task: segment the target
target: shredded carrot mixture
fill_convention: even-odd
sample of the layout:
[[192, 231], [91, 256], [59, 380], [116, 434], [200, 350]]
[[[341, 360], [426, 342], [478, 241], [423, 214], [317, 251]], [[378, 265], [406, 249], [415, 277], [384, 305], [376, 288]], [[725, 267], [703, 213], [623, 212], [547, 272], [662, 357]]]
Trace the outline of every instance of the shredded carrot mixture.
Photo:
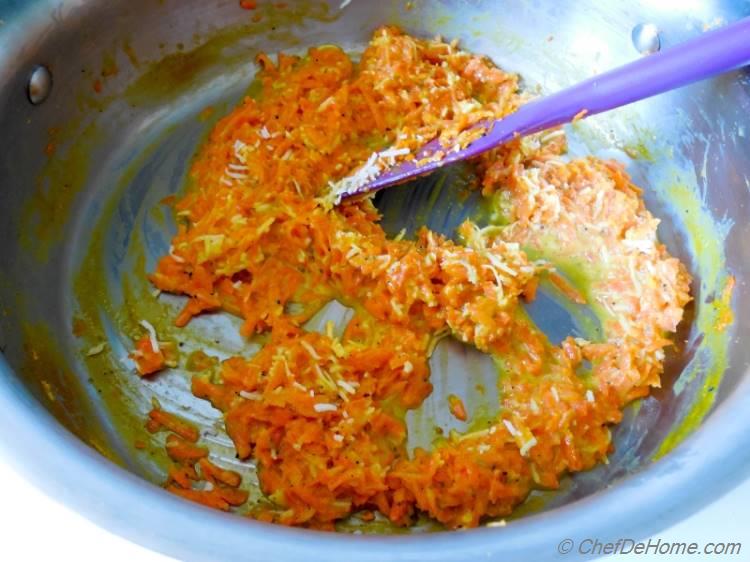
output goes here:
[[718, 313], [715, 327], [717, 331], [721, 332], [734, 323], [734, 315], [732, 311], [731, 304], [732, 295], [736, 284], [736, 280], [734, 276], [729, 276], [722, 291], [721, 296], [714, 305], [714, 306]]
[[[242, 482], [240, 474], [220, 467], [210, 461], [208, 448], [197, 444], [200, 434], [197, 428], [174, 414], [163, 410], [157, 402], [149, 413], [146, 428], [153, 434], [163, 429], [170, 432], [166, 439], [165, 449], [172, 464], [169, 469], [165, 488], [169, 491], [192, 501], [214, 508], [227, 511], [246, 502], [249, 494], [245, 491], [238, 489]], [[136, 447], [142, 449], [147, 446], [141, 442], [136, 442]]]
[[451, 414], [457, 419], [461, 421], [465, 421], [469, 418], [464, 404], [460, 397], [453, 395], [448, 396], [448, 401]]
[[170, 431], [188, 441], [194, 443], [198, 441], [200, 435], [199, 431], [195, 426], [173, 414], [162, 410], [157, 404], [149, 413], [146, 428], [151, 433], [155, 433], [163, 429]]
[[[355, 511], [376, 509], [396, 523], [407, 525], [422, 511], [449, 527], [475, 527], [483, 517], [507, 515], [535, 487], [557, 487], [562, 473], [584, 470], [605, 459], [611, 447], [610, 425], [620, 421], [622, 407], [659, 384], [668, 332], [675, 331], [688, 297], [689, 275], [655, 238], [657, 221], [644, 207], [640, 194], [619, 165], [594, 159], [564, 160], [565, 134], [557, 130], [512, 142], [478, 160], [483, 192], [504, 212], [503, 223], [482, 228], [468, 221], [459, 228], [460, 244], [423, 228], [413, 240], [389, 239], [378, 223], [379, 214], [369, 198], [331, 207], [330, 188], [355, 174], [371, 174], [376, 163], [411, 157], [417, 148], [437, 136], [448, 142], [469, 142], [472, 124], [511, 113], [524, 101], [515, 76], [498, 69], [488, 59], [458, 50], [456, 43], [416, 39], [387, 26], [378, 30], [357, 64], [335, 45], [312, 48], [305, 57], [259, 55], [262, 95], [246, 99], [216, 126], [192, 169], [194, 188], [174, 205], [180, 228], [150, 279], [158, 289], [189, 297], [175, 324], [182, 327], [202, 312], [224, 310], [241, 317], [244, 336], [265, 334], [264, 347], [253, 358], [232, 357], [215, 367], [202, 361], [192, 380], [193, 393], [221, 410], [240, 459], [254, 459], [267, 501], [251, 510], [256, 518], [288, 524], [326, 528]], [[453, 437], [427, 451], [406, 452], [405, 411], [418, 407], [431, 392], [428, 361], [437, 340], [448, 335], [503, 359], [500, 416], [483, 430]], [[588, 271], [591, 284], [586, 292], [558, 275], [551, 280], [575, 302], [592, 304], [607, 312], [604, 342], [569, 338], [555, 347], [527, 317], [518, 302], [534, 298], [540, 276], [550, 274], [551, 264], [529, 259], [532, 250], [546, 249]], [[176, 463], [167, 488], [180, 495], [224, 510], [243, 503], [234, 477], [207, 465], [208, 452], [193, 443], [178, 424], [159, 416], [158, 423], [175, 432], [166, 445]], [[334, 298], [356, 311], [341, 337], [305, 331], [304, 323]], [[137, 343], [139, 371], [144, 374], [158, 367], [145, 338]], [[214, 487], [210, 491], [193, 489], [197, 466]], [[459, 419], [469, 416], [460, 400], [450, 406]], [[591, 365], [590, 377], [577, 374], [585, 361]]]
[[135, 344], [135, 349], [128, 355], [135, 363], [137, 372], [141, 376], [148, 376], [160, 371], [168, 367], [173, 367], [177, 365], [177, 353], [175, 345], [171, 342], [158, 342], [156, 338], [155, 334], [147, 333], [137, 340]]
[[160, 348], [155, 349], [151, 344], [152, 342], [147, 334], [136, 341], [134, 350], [130, 353], [129, 357], [135, 361], [137, 371], [140, 375], [145, 376], [155, 373], [165, 368], [166, 364], [166, 358]]
[[168, 491], [185, 498], [219, 510], [228, 511], [232, 508], [244, 504], [248, 498], [248, 493], [238, 488], [241, 483], [241, 478], [238, 473], [221, 468], [208, 460], [208, 449], [187, 444], [176, 445], [174, 440], [166, 445], [171, 459], [175, 461], [168, 474], [168, 480], [165, 486]]

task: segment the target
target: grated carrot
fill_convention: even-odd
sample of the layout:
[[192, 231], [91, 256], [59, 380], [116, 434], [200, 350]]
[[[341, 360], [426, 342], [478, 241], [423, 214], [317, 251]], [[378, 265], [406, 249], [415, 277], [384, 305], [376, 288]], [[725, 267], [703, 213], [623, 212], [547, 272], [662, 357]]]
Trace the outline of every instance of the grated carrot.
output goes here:
[[461, 421], [466, 421], [468, 417], [465, 406], [461, 398], [452, 394], [448, 396], [448, 400], [451, 414], [457, 419]]
[[[483, 195], [496, 207], [508, 206], [508, 220], [485, 230], [467, 220], [458, 230], [462, 244], [422, 227], [411, 240], [389, 238], [378, 223], [380, 216], [371, 199], [348, 201], [332, 209], [331, 187], [354, 175], [370, 173], [383, 152], [406, 158], [433, 137], [460, 145], [476, 139], [475, 124], [508, 115], [522, 104], [517, 77], [449, 42], [413, 38], [390, 26], [378, 29], [356, 65], [338, 46], [312, 47], [304, 56], [257, 56], [262, 95], [246, 99], [215, 126], [191, 169], [194, 188], [173, 204], [181, 219], [169, 253], [161, 258], [150, 279], [157, 289], [189, 297], [174, 324], [182, 327], [203, 312], [223, 310], [242, 318], [242, 336], [264, 335], [264, 347], [252, 358], [230, 357], [212, 370], [204, 360], [194, 360], [193, 392], [223, 412], [226, 429], [241, 460], [254, 459], [266, 501], [250, 510], [260, 520], [328, 529], [355, 511], [378, 510], [396, 524], [408, 525], [422, 511], [451, 528], [476, 526], [484, 516], [506, 516], [536, 486], [556, 488], [563, 473], [588, 469], [606, 458], [611, 446], [610, 425], [621, 420], [621, 408], [659, 382], [667, 333], [675, 331], [689, 297], [689, 278], [682, 264], [655, 243], [656, 222], [644, 207], [640, 191], [617, 164], [589, 158], [563, 161], [564, 132], [513, 140], [476, 161]], [[447, 334], [503, 360], [504, 374], [499, 383], [503, 417], [479, 431], [449, 438], [431, 450], [407, 455], [405, 411], [418, 407], [431, 392], [428, 360], [436, 342]], [[553, 232], [557, 256], [584, 264], [605, 264], [613, 275], [596, 277], [593, 266], [583, 268], [592, 277], [589, 298], [604, 309], [614, 301], [619, 310], [606, 319], [604, 342], [566, 341], [555, 347], [519, 308], [519, 300], [533, 301], [539, 277], [550, 268], [531, 261], [525, 250], [546, 253]], [[193, 444], [179, 425], [153, 421], [181, 435], [169, 435], [166, 450], [178, 466], [166, 487], [181, 496], [225, 511], [244, 502], [248, 494], [236, 489], [237, 476], [210, 463], [207, 449]], [[303, 324], [331, 299], [350, 305], [355, 311], [341, 337], [304, 331]], [[165, 360], [152, 352], [144, 335], [133, 354], [142, 375], [164, 368]], [[580, 290], [553, 272], [549, 279], [574, 302], [587, 302]], [[575, 372], [585, 359], [593, 366], [590, 386]], [[449, 409], [459, 419], [468, 419], [464, 404], [454, 396]], [[192, 471], [196, 465], [212, 489], [196, 489]], [[634, 253], [624, 241], [639, 240], [648, 253]]]
[[147, 425], [148, 432], [155, 433], [163, 428], [174, 433], [186, 440], [193, 443], [197, 442], [200, 436], [199, 430], [192, 424], [182, 419], [176, 415], [165, 411], [154, 406], [148, 415], [149, 421]]

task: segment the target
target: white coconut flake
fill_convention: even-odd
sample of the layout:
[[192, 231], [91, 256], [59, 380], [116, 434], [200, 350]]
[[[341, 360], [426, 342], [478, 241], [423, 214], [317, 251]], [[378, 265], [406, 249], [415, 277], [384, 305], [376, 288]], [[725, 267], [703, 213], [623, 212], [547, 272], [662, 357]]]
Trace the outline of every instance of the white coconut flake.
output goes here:
[[482, 267], [483, 270], [487, 270], [491, 272], [495, 279], [499, 294], [500, 298], [502, 298], [504, 294], [503, 291], [503, 287], [504, 281], [501, 277], [496, 269], [492, 266], [488, 264], [483, 264]]
[[557, 390], [553, 385], [550, 389], [550, 391], [553, 396], [555, 400], [555, 401], [559, 402], [560, 400], [560, 398]]
[[655, 247], [653, 240], [641, 239], [627, 239], [627, 238], [622, 241], [623, 245], [629, 248], [637, 250], [644, 253], [650, 253]]
[[316, 360], [320, 360], [321, 358], [317, 353], [313, 346], [309, 343], [307, 341], [301, 340], [300, 339], [300, 344], [302, 345], [312, 358]]
[[342, 380], [338, 380], [337, 382], [338, 384], [342, 389], [350, 394], [356, 394], [356, 389], [353, 384], [347, 381]]
[[590, 389], [586, 391], [586, 398], [588, 402], [592, 402], [592, 404], [595, 400], [594, 393]]
[[249, 147], [244, 142], [240, 140], [236, 140], [234, 144], [234, 150], [235, 156], [238, 160], [244, 164], [246, 160], [244, 155], [244, 151]]
[[334, 197], [334, 203], [338, 204], [343, 196], [353, 194], [373, 180], [383, 171], [386, 166], [392, 166], [396, 164], [396, 158], [410, 153], [409, 148], [390, 148], [380, 152], [373, 152], [364, 165], [359, 168], [351, 175], [342, 179], [337, 182], [329, 182], [331, 193]]
[[303, 197], [303, 195], [300, 184], [298, 182], [296, 179], [292, 178], [292, 180], [291, 180], [295, 188], [295, 189], [300, 197]]
[[352, 244], [352, 246], [345, 256], [346, 259], [349, 260], [355, 256], [361, 253], [362, 253], [362, 251], [359, 247], [354, 244]]
[[515, 437], [520, 435], [520, 433], [510, 420], [504, 419], [503, 422], [508, 431], [511, 435]]
[[536, 401], [532, 398], [530, 400], [530, 408], [533, 413], [538, 414], [540, 411], [539, 407]]
[[251, 392], [242, 390], [238, 392], [239, 396], [245, 399], [255, 401], [259, 401], [262, 399], [262, 395], [260, 393], [256, 392]]
[[507, 265], [500, 257], [490, 252], [486, 254], [490, 262], [501, 271], [513, 277], [517, 277], [518, 273]]
[[334, 440], [338, 442], [343, 442], [344, 440], [344, 436], [340, 434], [334, 434], [333, 437]]
[[321, 112], [325, 110], [332, 105], [336, 101], [334, 96], [330, 96], [324, 100], [318, 107], [316, 111]]
[[106, 342], [102, 342], [90, 348], [86, 353], [87, 356], [90, 357], [97, 355], [103, 352], [106, 347]]
[[316, 403], [313, 407], [315, 411], [319, 413], [330, 412], [334, 412], [338, 410], [337, 406], [335, 404], [327, 403]]
[[262, 138], [266, 140], [271, 138], [271, 135], [266, 126], [264, 126], [260, 129], [259, 134]]
[[384, 151], [378, 153], [378, 159], [389, 159], [397, 157], [406, 155], [410, 153], [409, 149], [404, 147], [404, 148], [397, 149], [391, 148]]
[[468, 280], [472, 285], [476, 285], [478, 282], [478, 275], [476, 270], [472, 264], [465, 260], [453, 260], [449, 262], [446, 260], [442, 263], [448, 264], [448, 263], [462, 266], [466, 271]]
[[146, 320], [141, 320], [139, 323], [148, 333], [152, 350], [155, 353], [159, 353], [160, 351], [157, 334], [155, 329], [151, 323]]
[[527, 455], [531, 448], [533, 448], [537, 443], [536, 437], [532, 437], [524, 443], [520, 449], [520, 454], [523, 456], [527, 456]]
[[186, 261], [180, 256], [175, 254], [174, 246], [170, 245], [168, 254], [177, 262], [179, 263], [183, 263]]

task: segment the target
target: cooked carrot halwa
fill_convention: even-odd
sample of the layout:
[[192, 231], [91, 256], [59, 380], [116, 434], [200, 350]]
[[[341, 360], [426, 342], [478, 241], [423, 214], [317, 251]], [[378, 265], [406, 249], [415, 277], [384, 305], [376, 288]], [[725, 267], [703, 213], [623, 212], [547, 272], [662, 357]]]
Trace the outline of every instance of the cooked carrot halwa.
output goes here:
[[[335, 207], [336, 191], [349, 178], [412, 156], [418, 147], [438, 136], [447, 144], [470, 142], [472, 124], [510, 114], [528, 98], [519, 92], [517, 77], [452, 43], [414, 38], [388, 26], [377, 30], [358, 62], [332, 44], [310, 49], [305, 56], [257, 57], [262, 94], [248, 98], [218, 123], [193, 164], [191, 189], [174, 205], [180, 228], [150, 279], [159, 290], [189, 297], [175, 323], [183, 327], [202, 312], [223, 310], [243, 318], [242, 335], [265, 343], [253, 358], [236, 357], [194, 372], [192, 392], [223, 412], [227, 432], [240, 459], [254, 459], [266, 500], [250, 509], [254, 517], [286, 524], [327, 528], [358, 510], [377, 510], [395, 523], [407, 525], [423, 512], [451, 528], [477, 526], [484, 517], [507, 515], [533, 488], [556, 488], [563, 473], [585, 470], [605, 460], [612, 447], [609, 427], [621, 420], [622, 407], [659, 384], [669, 332], [674, 332], [690, 299], [688, 272], [656, 239], [657, 223], [620, 164], [593, 158], [567, 159], [565, 134], [559, 130], [519, 139], [474, 160], [482, 193], [496, 211], [492, 224], [462, 223], [454, 240], [422, 228], [412, 240], [386, 236], [371, 198], [344, 201]], [[483, 429], [442, 439], [431, 449], [407, 453], [405, 412], [418, 407], [431, 392], [429, 358], [438, 340], [453, 336], [498, 360], [499, 415]], [[157, 412], [151, 424], [181, 429], [168, 444], [171, 457], [181, 463], [169, 478], [171, 491], [225, 510], [244, 501], [237, 477], [211, 464], [184, 425]], [[604, 321], [601, 342], [570, 337], [554, 346], [524, 311], [523, 303], [534, 299], [540, 279], [547, 279], [572, 301], [593, 307]], [[306, 331], [305, 322], [334, 299], [356, 311], [341, 335]], [[147, 333], [133, 355], [143, 375], [164, 366], [164, 353]], [[577, 267], [588, 282], [582, 288], [561, 274], [546, 257]], [[212, 477], [213, 489], [192, 489], [196, 465]], [[459, 420], [473, 414], [459, 399], [445, 404]]]

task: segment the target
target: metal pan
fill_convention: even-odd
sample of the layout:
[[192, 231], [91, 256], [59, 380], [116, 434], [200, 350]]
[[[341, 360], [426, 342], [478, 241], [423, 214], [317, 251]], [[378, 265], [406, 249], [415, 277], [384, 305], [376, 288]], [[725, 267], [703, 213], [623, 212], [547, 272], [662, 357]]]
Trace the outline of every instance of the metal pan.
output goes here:
[[[501, 66], [522, 73], [525, 87], [551, 91], [750, 13], [750, 5], [742, 1], [630, 2], [356, 1], [341, 9], [340, 2], [289, 1], [284, 9], [262, 0], [254, 14], [240, 9], [236, 0], [0, 0], [0, 445], [1, 455], [41, 488], [103, 526], [134, 541], [184, 560], [462, 560], [509, 557], [554, 559], [562, 539], [644, 537], [692, 513], [742, 482], [750, 465], [749, 346], [742, 344], [749, 331], [750, 263], [750, 76], [745, 70], [576, 124], [570, 131], [572, 151], [622, 159], [645, 194], [648, 207], [661, 219], [660, 238], [690, 267], [695, 301], [669, 358], [662, 389], [630, 408], [614, 433], [616, 451], [609, 464], [567, 479], [559, 493], [534, 495], [505, 527], [439, 533], [428, 523], [405, 535], [382, 523], [353, 536], [345, 522], [337, 534], [283, 528], [209, 510], [172, 497], [158, 487], [165, 470], [157, 441], [144, 452], [134, 448], [152, 397], [199, 424], [214, 453], [242, 470], [252, 487], [254, 467], [237, 462], [215, 411], [189, 393], [189, 373], [177, 368], [147, 383], [136, 379], [124, 358], [139, 316], [150, 314], [167, 334], [191, 348], [209, 349], [219, 355], [252, 351], [236, 334], [236, 319], [220, 316], [200, 318], [186, 331], [171, 331], [169, 319], [178, 299], [152, 295], [143, 275], [166, 250], [174, 224], [158, 201], [181, 189], [190, 158], [213, 122], [245, 93], [255, 71], [252, 61], [255, 52], [300, 51], [313, 44], [336, 43], [356, 52], [378, 24], [395, 23], [414, 33], [459, 38], [466, 48], [488, 54]], [[378, 200], [387, 230], [424, 224], [447, 233], [471, 210], [472, 201], [455, 207], [449, 186], [461, 180], [462, 170], [451, 170], [452, 182], [431, 178], [408, 190], [385, 192]], [[495, 372], [482, 356], [448, 343], [432, 359], [434, 395], [409, 422], [417, 445], [421, 426], [453, 424], [436, 402], [448, 392], [469, 393], [449, 372], [460, 368], [491, 381]], [[555, 339], [580, 328], [580, 322], [549, 299], [531, 312]], [[729, 273], [738, 279], [731, 306], [737, 320], [727, 332], [715, 331], [716, 305]], [[101, 319], [93, 333], [75, 335], [72, 322], [83, 307]], [[106, 341], [107, 352], [86, 357], [91, 345]], [[336, 319], [346, 312], [334, 306], [326, 313]]]

